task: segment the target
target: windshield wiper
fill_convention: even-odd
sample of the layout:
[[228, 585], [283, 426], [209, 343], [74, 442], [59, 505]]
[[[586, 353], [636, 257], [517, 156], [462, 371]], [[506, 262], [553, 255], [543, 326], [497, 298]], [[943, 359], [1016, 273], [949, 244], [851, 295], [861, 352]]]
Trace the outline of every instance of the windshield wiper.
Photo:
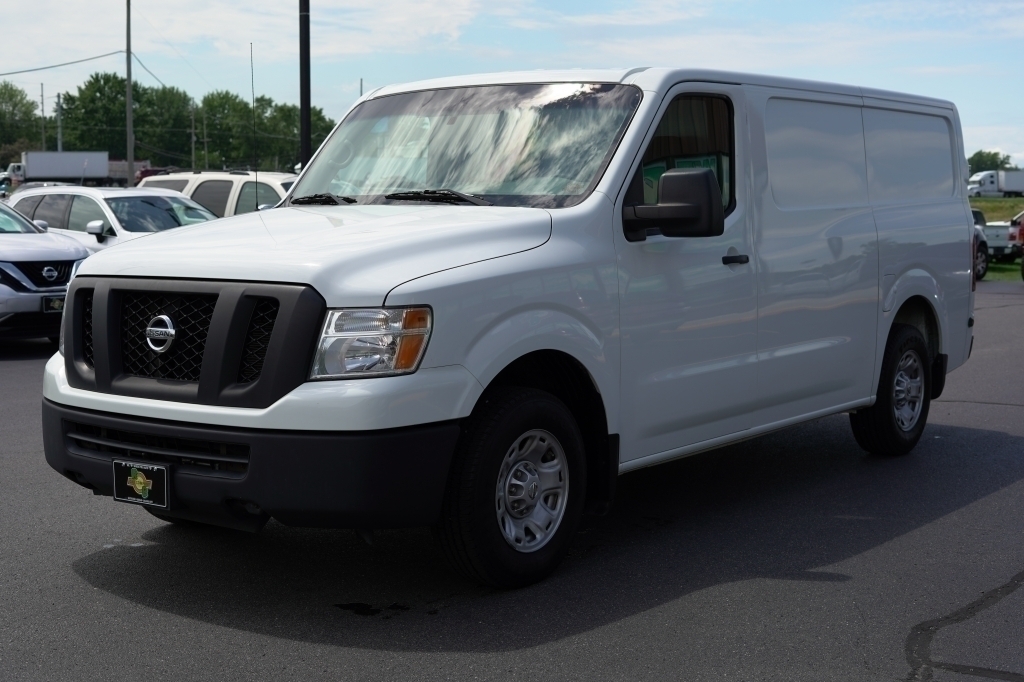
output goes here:
[[423, 201], [443, 203], [468, 203], [479, 206], [492, 206], [492, 203], [471, 195], [448, 189], [440, 189], [436, 190], [422, 190], [398, 192], [385, 195], [385, 199], [416, 201]]
[[290, 202], [291, 205], [329, 205], [354, 204], [358, 201], [351, 197], [335, 195], [330, 193], [318, 193], [310, 195], [294, 198]]

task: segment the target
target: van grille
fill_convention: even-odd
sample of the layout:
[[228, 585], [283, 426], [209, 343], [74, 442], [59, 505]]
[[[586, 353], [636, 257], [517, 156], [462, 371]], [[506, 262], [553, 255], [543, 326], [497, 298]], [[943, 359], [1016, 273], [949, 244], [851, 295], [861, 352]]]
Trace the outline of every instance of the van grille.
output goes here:
[[269, 298], [258, 298], [252, 314], [247, 332], [238, 378], [238, 383], [249, 383], [258, 379], [261, 373], [270, 339], [279, 309], [279, 304], [277, 300]]
[[[217, 299], [217, 295], [126, 292], [122, 300], [121, 331], [123, 371], [128, 375], [195, 382], [199, 381], [205, 344]], [[165, 353], [157, 353], [150, 349], [146, 341], [145, 331], [151, 321], [159, 315], [166, 315], [172, 320], [176, 334], [170, 348]]]

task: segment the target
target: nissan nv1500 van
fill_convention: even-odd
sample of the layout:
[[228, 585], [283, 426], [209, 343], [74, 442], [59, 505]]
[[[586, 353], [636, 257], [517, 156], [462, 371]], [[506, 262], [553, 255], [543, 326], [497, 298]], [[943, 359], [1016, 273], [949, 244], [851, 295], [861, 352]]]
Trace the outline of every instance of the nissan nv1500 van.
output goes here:
[[619, 475], [827, 415], [849, 412], [854, 439], [868, 452], [895, 456], [915, 448], [948, 372], [965, 363], [972, 346], [973, 224], [965, 193], [967, 169], [957, 108], [947, 101], [848, 86], [724, 72], [653, 69], [535, 72], [460, 77], [382, 88], [362, 97], [343, 118], [277, 208], [164, 232], [99, 253], [84, 262], [68, 293], [61, 351], [46, 364], [43, 409], [45, 459], [61, 474], [98, 494], [141, 506], [158, 518], [256, 530], [272, 518], [286, 525], [366, 529], [433, 525], [454, 566], [475, 580], [508, 588], [547, 576], [565, 555], [582, 515], [607, 509]]

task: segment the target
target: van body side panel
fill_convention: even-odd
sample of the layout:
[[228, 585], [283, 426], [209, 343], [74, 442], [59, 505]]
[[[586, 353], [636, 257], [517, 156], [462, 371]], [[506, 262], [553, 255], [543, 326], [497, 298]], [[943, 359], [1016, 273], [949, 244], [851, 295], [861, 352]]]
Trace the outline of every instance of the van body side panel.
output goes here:
[[[883, 284], [878, 343], [884, 349], [892, 322], [902, 305], [914, 295], [926, 299], [935, 313], [940, 336], [932, 351], [949, 355], [949, 370], [962, 364], [969, 331], [967, 324], [971, 308], [972, 247], [973, 228], [963, 195], [958, 122], [950, 110], [869, 100], [864, 110], [865, 134], [870, 195], [879, 235], [880, 272]], [[883, 355], [877, 354], [875, 377], [879, 374]]]
[[854, 97], [751, 87], [751, 140], [756, 140], [768, 173], [765, 181], [755, 183], [760, 217], [755, 228], [758, 268], [758, 407], [756, 424], [774, 423], [869, 397], [875, 356], [878, 299], [877, 233], [868, 202], [860, 101]]
[[588, 370], [604, 402], [609, 431], [616, 434], [619, 423], [619, 353], [617, 272], [611, 236], [611, 203], [603, 194], [596, 193], [578, 206], [551, 212], [551, 239], [536, 248], [431, 274], [400, 284], [387, 295], [385, 305], [396, 306], [429, 303], [433, 309], [433, 328], [424, 359], [424, 366], [464, 365], [485, 388], [509, 364], [528, 353], [541, 350], [557, 350], [574, 358]]

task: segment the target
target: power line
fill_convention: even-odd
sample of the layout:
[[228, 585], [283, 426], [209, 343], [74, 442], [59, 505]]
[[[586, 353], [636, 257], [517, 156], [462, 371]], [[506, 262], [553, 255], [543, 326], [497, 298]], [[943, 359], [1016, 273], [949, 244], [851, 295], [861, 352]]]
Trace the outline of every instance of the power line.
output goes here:
[[205, 78], [205, 76], [192, 65], [172, 43], [168, 41], [154, 24], [148, 20], [148, 18], [139, 11], [135, 10], [158, 35], [164, 43], [170, 47], [184, 62], [204, 80], [211, 89], [216, 90], [217, 88]]
[[4, 73], [0, 73], [0, 77], [5, 76], [40, 71], [47, 70], [80, 63], [96, 60], [118, 54], [123, 54], [125, 50], [118, 50], [101, 55], [96, 56], [49, 66], [27, 69]]
[[153, 74], [153, 72], [148, 69], [137, 55], [137, 54], [133, 52], [132, 56], [139, 65], [156, 80], [160, 83], [160, 85], [166, 88], [166, 84]]

